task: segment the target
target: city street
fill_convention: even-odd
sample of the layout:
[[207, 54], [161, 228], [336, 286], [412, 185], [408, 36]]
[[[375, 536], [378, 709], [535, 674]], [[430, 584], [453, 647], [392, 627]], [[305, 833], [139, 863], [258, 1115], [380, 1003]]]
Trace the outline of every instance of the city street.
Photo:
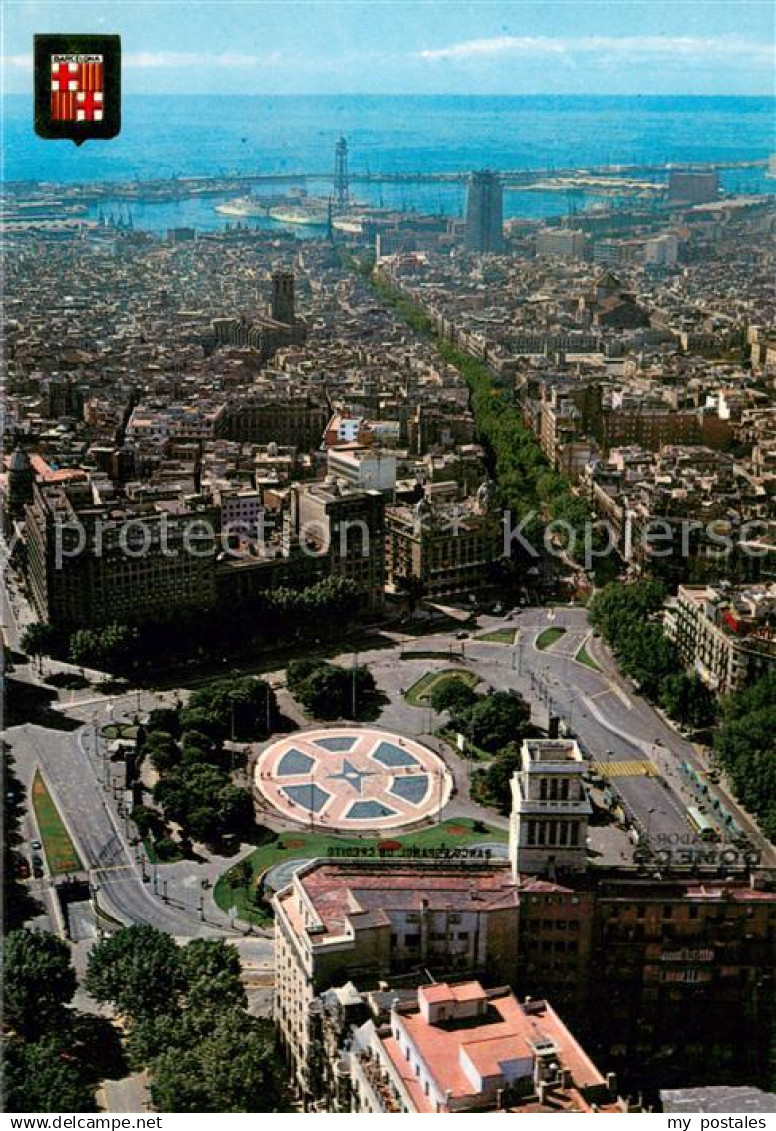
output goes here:
[[[698, 770], [705, 768], [696, 748], [679, 734], [652, 705], [638, 695], [619, 673], [604, 641], [593, 637], [583, 607], [527, 608], [508, 622], [504, 617], [479, 616], [477, 628], [465, 639], [459, 639], [457, 630], [408, 637], [389, 632], [395, 647], [358, 653], [358, 662], [369, 665], [380, 687], [392, 700], [380, 716], [379, 724], [404, 729], [411, 734], [430, 734], [440, 723], [431, 710], [409, 706], [400, 694], [426, 671], [443, 666], [442, 660], [407, 658], [417, 652], [447, 653], [451, 667], [461, 665], [481, 676], [482, 685], [498, 690], [516, 690], [531, 703], [533, 721], [546, 727], [550, 714], [566, 722], [586, 753], [607, 778], [607, 762], [611, 767], [610, 782], [656, 848], [691, 842], [694, 836], [686, 815], [686, 806], [698, 803], [679, 777], [678, 764], [684, 760]], [[776, 860], [776, 854], [747, 814], [718, 785], [713, 791], [762, 853], [764, 861]], [[515, 646], [485, 641], [477, 638], [500, 628], [511, 628], [519, 631]], [[555, 643], [540, 651], [534, 641], [544, 629], [554, 626], [567, 630]], [[598, 671], [574, 659], [584, 642], [590, 659], [602, 670]], [[339, 662], [351, 662], [355, 654], [339, 656]]]
[[[101, 911], [123, 923], [149, 923], [180, 938], [232, 934], [227, 917], [220, 912], [200, 884], [204, 878], [214, 880], [228, 863], [220, 860], [207, 867], [189, 861], [153, 868], [128, 844], [121, 820], [114, 806], [112, 789], [104, 789], [102, 767], [86, 749], [93, 736], [83, 731], [53, 731], [29, 724], [7, 731], [19, 777], [29, 794], [35, 770], [40, 767], [63, 820], [87, 871]], [[205, 922], [200, 917], [200, 899], [205, 898]]]
[[[419, 738], [445, 757], [457, 784], [444, 816], [467, 816], [505, 829], [507, 819], [469, 799], [469, 779], [475, 764], [434, 735], [443, 721], [430, 707], [409, 706], [403, 693], [428, 671], [460, 666], [480, 676], [479, 690], [517, 690], [530, 703], [534, 724], [545, 728], [551, 715], [565, 722], [600, 776], [620, 797], [628, 814], [655, 849], [690, 844], [695, 840], [685, 810], [696, 801], [677, 771], [680, 760], [703, 770], [700, 753], [620, 676], [605, 644], [591, 633], [584, 608], [527, 608], [511, 618], [481, 615], [477, 627], [463, 639], [459, 627], [409, 636], [385, 629], [383, 647], [338, 655], [337, 662], [368, 664], [386, 700], [376, 725]], [[185, 695], [185, 690], [158, 692], [129, 690], [110, 697], [90, 691], [60, 693], [59, 709], [82, 725], [77, 731], [50, 730], [30, 723], [7, 731], [21, 779], [28, 791], [39, 766], [87, 870], [101, 910], [117, 921], [150, 923], [179, 937], [241, 934], [212, 898], [212, 884], [235, 860], [218, 857], [151, 867], [140, 847], [130, 846], [131, 827], [122, 808], [126, 800], [116, 767], [105, 758], [106, 742], [95, 748], [95, 732], [112, 719], [125, 719]], [[766, 863], [774, 859], [773, 849], [731, 798], [717, 786], [714, 791], [757, 847]], [[284, 688], [284, 672], [266, 673], [279, 695], [282, 710], [306, 725]], [[50, 923], [55, 923], [58, 909], [47, 879], [32, 881]], [[483, 636], [501, 628], [516, 631], [515, 644], [483, 640]], [[535, 642], [547, 627], [564, 628], [564, 633], [540, 650]], [[24, 823], [28, 841], [38, 836], [31, 813]], [[583, 643], [588, 657], [600, 670], [576, 660]], [[271, 949], [268, 939], [255, 942]], [[413, 653], [437, 653], [434, 658]]]

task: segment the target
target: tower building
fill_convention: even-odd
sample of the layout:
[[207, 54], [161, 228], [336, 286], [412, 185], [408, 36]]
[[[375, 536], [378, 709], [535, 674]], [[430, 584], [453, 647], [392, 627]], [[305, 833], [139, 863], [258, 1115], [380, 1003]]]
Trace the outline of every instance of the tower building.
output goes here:
[[498, 174], [488, 170], [472, 173], [468, 182], [464, 239], [464, 246], [466, 250], [482, 253], [499, 253], [503, 251], [503, 188]]
[[522, 743], [520, 767], [512, 778], [513, 807], [510, 822], [510, 858], [515, 876], [525, 873], [551, 875], [557, 870], [576, 871], [585, 869], [587, 828], [592, 808], [582, 779], [587, 765], [576, 741], [564, 739], [527, 739]]

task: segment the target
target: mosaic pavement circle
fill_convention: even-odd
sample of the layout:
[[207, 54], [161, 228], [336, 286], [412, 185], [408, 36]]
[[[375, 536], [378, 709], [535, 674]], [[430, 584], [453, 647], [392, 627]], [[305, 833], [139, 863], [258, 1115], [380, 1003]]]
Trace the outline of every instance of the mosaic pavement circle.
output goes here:
[[255, 786], [264, 799], [283, 816], [305, 825], [326, 829], [357, 832], [400, 827], [433, 815], [446, 805], [452, 789], [452, 776], [442, 760], [432, 751], [415, 740], [374, 729], [342, 727], [311, 730], [283, 737], [267, 746], [257, 761], [254, 778]]

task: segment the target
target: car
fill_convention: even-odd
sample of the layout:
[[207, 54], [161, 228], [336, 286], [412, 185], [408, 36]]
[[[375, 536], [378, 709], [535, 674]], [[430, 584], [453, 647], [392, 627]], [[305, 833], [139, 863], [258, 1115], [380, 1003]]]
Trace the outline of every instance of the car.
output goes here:
[[456, 639], [461, 640], [467, 639], [469, 637], [469, 633], [465, 631], [459, 631], [456, 635]]
[[31, 849], [39, 851], [42, 849], [42, 843], [38, 840], [31, 840]]
[[42, 868], [43, 862], [41, 857], [38, 853], [33, 853], [31, 857], [33, 868]]

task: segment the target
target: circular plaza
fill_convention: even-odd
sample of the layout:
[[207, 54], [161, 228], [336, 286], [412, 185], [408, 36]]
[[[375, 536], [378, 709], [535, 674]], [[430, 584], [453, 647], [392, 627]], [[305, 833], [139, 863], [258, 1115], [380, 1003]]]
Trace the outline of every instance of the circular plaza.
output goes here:
[[440, 757], [416, 740], [372, 728], [346, 726], [298, 732], [273, 741], [261, 752], [255, 767], [254, 784], [262, 800], [282, 816], [309, 827], [334, 831], [360, 833], [411, 825], [437, 814], [447, 804], [453, 787], [452, 775]]

